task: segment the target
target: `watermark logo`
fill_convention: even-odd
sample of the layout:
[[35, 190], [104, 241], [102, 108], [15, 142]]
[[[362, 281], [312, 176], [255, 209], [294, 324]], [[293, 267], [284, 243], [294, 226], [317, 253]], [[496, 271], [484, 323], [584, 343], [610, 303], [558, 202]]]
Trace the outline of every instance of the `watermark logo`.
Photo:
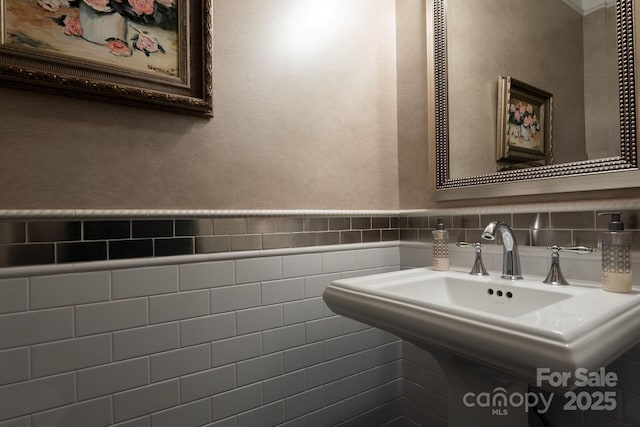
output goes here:
[[[560, 387], [567, 388], [574, 387], [579, 388], [564, 393], [565, 402], [563, 409], [567, 411], [585, 410], [600, 411], [614, 411], [617, 407], [616, 392], [611, 390], [599, 390], [599, 388], [612, 388], [618, 385], [618, 377], [616, 373], [606, 371], [604, 367], [596, 371], [590, 371], [581, 367], [571, 372], [565, 372], [553, 371], [548, 368], [538, 368], [536, 375], [536, 387], [550, 386], [556, 388]], [[531, 408], [542, 414], [548, 413], [555, 395], [549, 392], [537, 392], [529, 391], [525, 393], [517, 392], [508, 393], [504, 387], [497, 387], [493, 391], [477, 393], [470, 392], [463, 395], [463, 404], [470, 408], [477, 407], [490, 409], [493, 416], [504, 416], [509, 414], [509, 410], [522, 408], [527, 414]], [[581, 387], [589, 387], [589, 391], [579, 389]]]
[[571, 386], [580, 387], [615, 387], [618, 382], [618, 377], [616, 373], [612, 372], [607, 372], [604, 367], [596, 371], [590, 371], [584, 368], [579, 368], [572, 372], [562, 372], [552, 371], [548, 368], [538, 368], [536, 374], [536, 385], [540, 387], [545, 385], [549, 385], [553, 387], [567, 387]]
[[525, 412], [529, 412], [530, 408], [537, 408], [539, 404], [543, 406], [538, 412], [545, 413], [549, 410], [554, 395], [550, 393], [540, 393], [530, 392], [524, 393], [516, 392], [508, 393], [505, 388], [499, 387], [490, 392], [482, 392], [477, 394], [472, 392], [466, 393], [463, 397], [463, 402], [465, 406], [471, 408], [475, 407], [490, 408], [493, 415], [508, 415], [510, 408], [519, 408], [523, 407]]

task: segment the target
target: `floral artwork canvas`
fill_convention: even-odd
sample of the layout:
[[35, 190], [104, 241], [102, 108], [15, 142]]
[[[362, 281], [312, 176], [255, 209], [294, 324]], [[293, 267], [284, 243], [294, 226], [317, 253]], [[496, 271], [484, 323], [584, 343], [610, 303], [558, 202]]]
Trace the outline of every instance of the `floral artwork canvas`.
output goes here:
[[4, 13], [5, 21], [3, 37], [5, 47], [24, 50], [45, 56], [65, 57], [85, 63], [94, 63], [119, 70], [126, 73], [142, 73], [148, 77], [175, 80], [184, 78], [180, 65], [183, 52], [179, 52], [178, 2], [184, 0], [4, 0]]
[[540, 106], [512, 97], [509, 103], [509, 129], [508, 144], [514, 146], [536, 150], [542, 150], [540, 128]]

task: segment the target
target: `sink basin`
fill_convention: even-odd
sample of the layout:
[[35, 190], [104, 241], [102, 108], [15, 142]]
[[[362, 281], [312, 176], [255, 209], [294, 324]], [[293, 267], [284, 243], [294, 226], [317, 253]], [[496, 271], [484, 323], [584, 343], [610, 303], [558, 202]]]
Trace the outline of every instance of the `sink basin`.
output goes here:
[[567, 292], [548, 292], [542, 289], [534, 289], [530, 287], [520, 287], [516, 289], [512, 287], [502, 286], [506, 283], [496, 283], [489, 281], [471, 280], [466, 276], [461, 277], [450, 275], [430, 278], [427, 287], [423, 281], [412, 281], [385, 286], [379, 286], [371, 287], [372, 291], [409, 303], [413, 303], [425, 305], [437, 305], [450, 311], [469, 309], [486, 313], [496, 316], [517, 317], [571, 297], [576, 294], [576, 290], [567, 290]]
[[333, 311], [391, 332], [426, 349], [436, 351], [440, 350], [469, 359], [529, 381], [536, 380], [536, 368], [548, 368], [553, 371], [573, 372], [578, 368], [585, 368], [591, 371], [608, 364], [640, 341], [640, 292], [621, 294], [603, 291], [598, 283], [583, 282], [569, 286], [552, 286], [541, 283], [542, 279], [511, 281], [500, 279], [498, 275], [480, 277], [472, 276], [461, 270], [438, 272], [427, 267], [369, 276], [335, 281], [325, 290], [324, 299]]

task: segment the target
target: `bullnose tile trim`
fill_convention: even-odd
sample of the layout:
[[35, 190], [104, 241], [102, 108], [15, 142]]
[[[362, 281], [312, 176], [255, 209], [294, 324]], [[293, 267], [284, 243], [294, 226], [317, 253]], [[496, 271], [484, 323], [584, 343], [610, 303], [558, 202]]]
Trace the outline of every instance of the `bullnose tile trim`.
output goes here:
[[361, 250], [399, 247], [400, 241], [348, 244], [278, 249], [244, 251], [209, 254], [201, 254], [116, 260], [97, 261], [66, 264], [53, 264], [19, 267], [7, 267], [0, 269], [0, 279], [4, 279], [84, 272], [127, 269], [143, 267], [198, 263], [206, 262], [280, 256]]
[[111, 219], [115, 218], [122, 219], [175, 218], [185, 219], [192, 218], [271, 217], [339, 217], [346, 216], [350, 217], [365, 216], [399, 216], [411, 211], [401, 210], [116, 210], [107, 209], [99, 210], [84, 209], [76, 210], [68, 210], [64, 209], [58, 210], [0, 210], [0, 219]]
[[199, 218], [222, 218], [243, 217], [247, 218], [264, 217], [347, 217], [370, 216], [420, 216], [480, 214], [500, 213], [506, 210], [513, 213], [601, 210], [606, 209], [617, 209], [624, 210], [640, 208], [640, 198], [631, 199], [603, 200], [597, 200], [566, 202], [556, 202], [453, 208], [375, 210], [226, 210], [159, 210], [93, 209], [5, 210], [0, 210], [0, 220], [61, 219], [129, 219], [170, 218], [180, 219]]

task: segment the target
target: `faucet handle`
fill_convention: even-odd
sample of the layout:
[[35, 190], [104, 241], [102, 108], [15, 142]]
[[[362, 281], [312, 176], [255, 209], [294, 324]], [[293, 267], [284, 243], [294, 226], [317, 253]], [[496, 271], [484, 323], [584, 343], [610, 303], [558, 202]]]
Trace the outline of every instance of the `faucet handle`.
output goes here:
[[580, 254], [585, 254], [592, 253], [596, 251], [594, 248], [590, 248], [585, 246], [565, 247], [560, 247], [556, 245], [554, 245], [548, 248], [552, 250], [553, 251], [556, 247], [558, 252], [561, 251], [570, 252]]
[[469, 273], [470, 275], [483, 276], [489, 275], [484, 265], [482, 258], [482, 248], [483, 244], [479, 242], [473, 243], [461, 242], [457, 242], [456, 246], [461, 248], [472, 247], [475, 249], [475, 260], [472, 269]]
[[552, 246], [547, 248], [551, 250], [551, 256], [552, 260], [550, 270], [543, 283], [555, 285], [570, 285], [562, 273], [560, 266], [559, 256], [559, 252], [562, 251], [570, 252], [580, 254], [586, 254], [594, 252], [596, 250], [585, 246], [567, 247], [561, 247], [557, 245]]
[[457, 242], [456, 245], [458, 247], [464, 248], [468, 247], [472, 247], [476, 248], [478, 246], [480, 247], [484, 245], [480, 242], [473, 243], [463, 242]]

